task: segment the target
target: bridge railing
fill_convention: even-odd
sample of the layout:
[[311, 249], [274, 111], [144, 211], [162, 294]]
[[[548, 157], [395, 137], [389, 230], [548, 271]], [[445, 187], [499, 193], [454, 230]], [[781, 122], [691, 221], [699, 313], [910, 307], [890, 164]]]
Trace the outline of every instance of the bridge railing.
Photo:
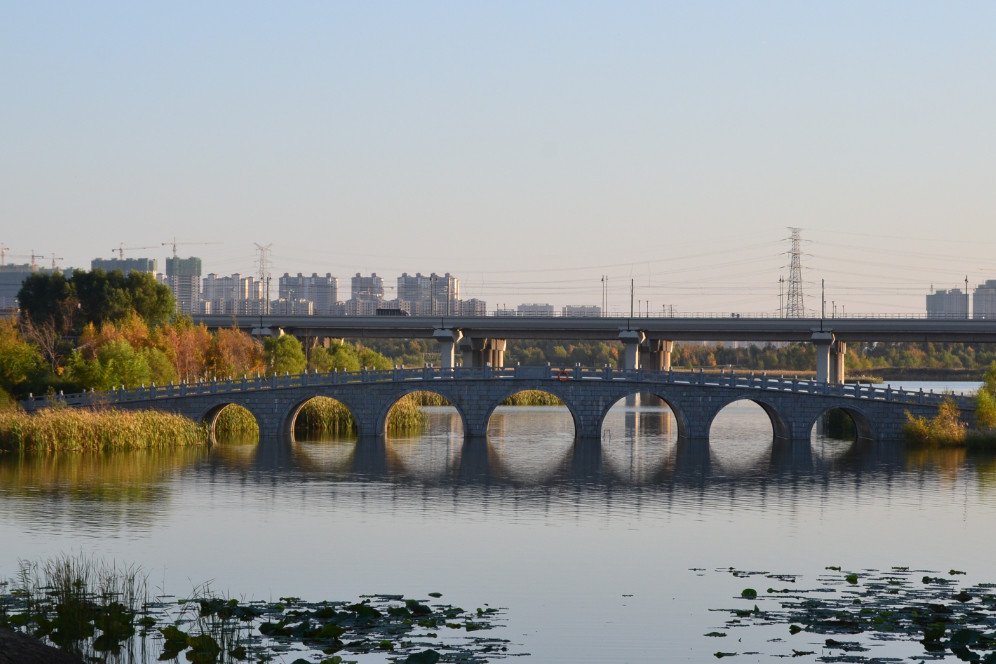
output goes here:
[[962, 407], [971, 406], [971, 397], [949, 394], [878, 387], [865, 384], [830, 384], [813, 380], [749, 373], [689, 371], [660, 371], [581, 367], [562, 368], [549, 366], [485, 367], [481, 368], [461, 367], [446, 369], [434, 367], [388, 369], [384, 370], [365, 369], [353, 372], [308, 373], [190, 381], [162, 386], [153, 385], [127, 389], [120, 388], [102, 392], [93, 391], [67, 395], [30, 397], [21, 404], [29, 411], [45, 408], [57, 403], [72, 406], [112, 406], [116, 404], [209, 395], [361, 383], [406, 382], [425, 382], [442, 380], [526, 379], [563, 382], [596, 380], [605, 381], [627, 381], [651, 385], [666, 384], [724, 387], [748, 390], [788, 392], [910, 404], [938, 404], [951, 397]]

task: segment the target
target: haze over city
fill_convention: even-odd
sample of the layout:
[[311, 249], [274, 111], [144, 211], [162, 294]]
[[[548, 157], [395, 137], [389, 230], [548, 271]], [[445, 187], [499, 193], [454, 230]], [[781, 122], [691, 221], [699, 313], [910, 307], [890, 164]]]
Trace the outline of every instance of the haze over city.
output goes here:
[[176, 237], [179, 256], [201, 256], [206, 274], [255, 273], [256, 243], [271, 244], [272, 273], [381, 274], [390, 285], [401, 272], [454, 273], [466, 298], [481, 298], [492, 308], [506, 303], [601, 304], [603, 276], [609, 277], [609, 311], [628, 310], [631, 279], [638, 299], [655, 312], [667, 304], [682, 312], [778, 312], [780, 277], [788, 277], [789, 226], [802, 228], [807, 308], [818, 310], [821, 279], [828, 299], [848, 312], [921, 313], [930, 288], [972, 287], [996, 276], [992, 236], [996, 95], [990, 77], [996, 68], [995, 5], [983, 3], [634, 3], [381, 3], [62, 5], [4, 2], [0, 34], [0, 122], [0, 238], [13, 264], [32, 253], [78, 268], [118, 247], [161, 247], [128, 253], [163, 260]]

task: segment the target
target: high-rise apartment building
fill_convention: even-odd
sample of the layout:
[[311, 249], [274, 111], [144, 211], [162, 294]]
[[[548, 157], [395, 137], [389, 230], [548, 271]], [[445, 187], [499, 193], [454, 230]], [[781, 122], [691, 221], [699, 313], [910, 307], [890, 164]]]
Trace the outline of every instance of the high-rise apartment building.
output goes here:
[[367, 277], [363, 277], [359, 272], [351, 280], [351, 298], [346, 304], [346, 313], [350, 315], [367, 316], [376, 314], [376, 309], [383, 307], [384, 295], [383, 279], [374, 273]]
[[975, 291], [972, 298], [973, 318], [991, 320], [996, 318], [996, 280], [987, 280], [984, 284], [980, 284]]
[[434, 273], [426, 276], [419, 273], [413, 276], [403, 273], [397, 280], [397, 287], [399, 306], [415, 316], [454, 315], [459, 312], [459, 280], [448, 273], [441, 276]]
[[133, 271], [153, 274], [157, 274], [157, 260], [148, 258], [131, 258], [127, 259], [117, 258], [105, 259], [100, 258], [91, 260], [91, 270], [101, 269], [108, 273], [119, 269], [126, 276]]
[[968, 318], [968, 295], [960, 289], [951, 289], [949, 290], [937, 290], [932, 294], [926, 296], [927, 318]]
[[314, 273], [310, 276], [304, 276], [301, 272], [295, 276], [285, 273], [279, 280], [279, 299], [287, 301], [303, 300], [313, 303], [312, 308], [314, 315], [335, 315], [339, 313], [338, 300], [338, 279], [329, 273], [323, 276]]
[[168, 257], [166, 261], [166, 283], [172, 291], [176, 302], [178, 312], [190, 314], [195, 313], [201, 313], [200, 300], [201, 258], [192, 257], [184, 259], [176, 257]]
[[264, 284], [253, 276], [247, 276], [236, 273], [230, 276], [222, 277], [211, 273], [202, 280], [201, 307], [205, 313], [229, 315], [257, 315], [265, 313], [265, 293]]

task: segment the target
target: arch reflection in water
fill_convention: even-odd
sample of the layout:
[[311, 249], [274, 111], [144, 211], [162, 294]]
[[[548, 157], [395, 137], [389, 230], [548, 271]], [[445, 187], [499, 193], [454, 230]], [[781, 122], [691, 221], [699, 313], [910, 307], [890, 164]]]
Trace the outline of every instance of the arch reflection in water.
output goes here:
[[603, 422], [601, 439], [603, 459], [609, 471], [618, 480], [634, 483], [642, 483], [662, 473], [673, 464], [678, 432], [673, 413], [665, 400], [651, 393], [638, 393], [619, 400], [610, 409]]
[[575, 440], [575, 425], [573, 416], [567, 407], [554, 405], [499, 405], [493, 412], [488, 422], [487, 441], [491, 449], [500, 461], [500, 467], [491, 467], [493, 474], [508, 481], [530, 483], [541, 483], [564, 472], [570, 465], [570, 459]]

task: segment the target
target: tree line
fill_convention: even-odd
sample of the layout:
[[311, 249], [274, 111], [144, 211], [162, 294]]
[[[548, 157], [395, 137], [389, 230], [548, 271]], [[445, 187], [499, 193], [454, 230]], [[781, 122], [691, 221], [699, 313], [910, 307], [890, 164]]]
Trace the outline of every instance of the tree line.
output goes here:
[[235, 328], [212, 331], [175, 312], [175, 302], [170, 289], [147, 274], [77, 270], [67, 277], [59, 273], [30, 275], [17, 296], [22, 307], [18, 318], [0, 319], [0, 407], [33, 393], [74, 392], [198, 380], [222, 379], [247, 375], [297, 373], [304, 371], [358, 370], [363, 367], [390, 369], [392, 361], [371, 349], [339, 341], [313, 348], [308, 355], [299, 340], [288, 335], [258, 339]]

